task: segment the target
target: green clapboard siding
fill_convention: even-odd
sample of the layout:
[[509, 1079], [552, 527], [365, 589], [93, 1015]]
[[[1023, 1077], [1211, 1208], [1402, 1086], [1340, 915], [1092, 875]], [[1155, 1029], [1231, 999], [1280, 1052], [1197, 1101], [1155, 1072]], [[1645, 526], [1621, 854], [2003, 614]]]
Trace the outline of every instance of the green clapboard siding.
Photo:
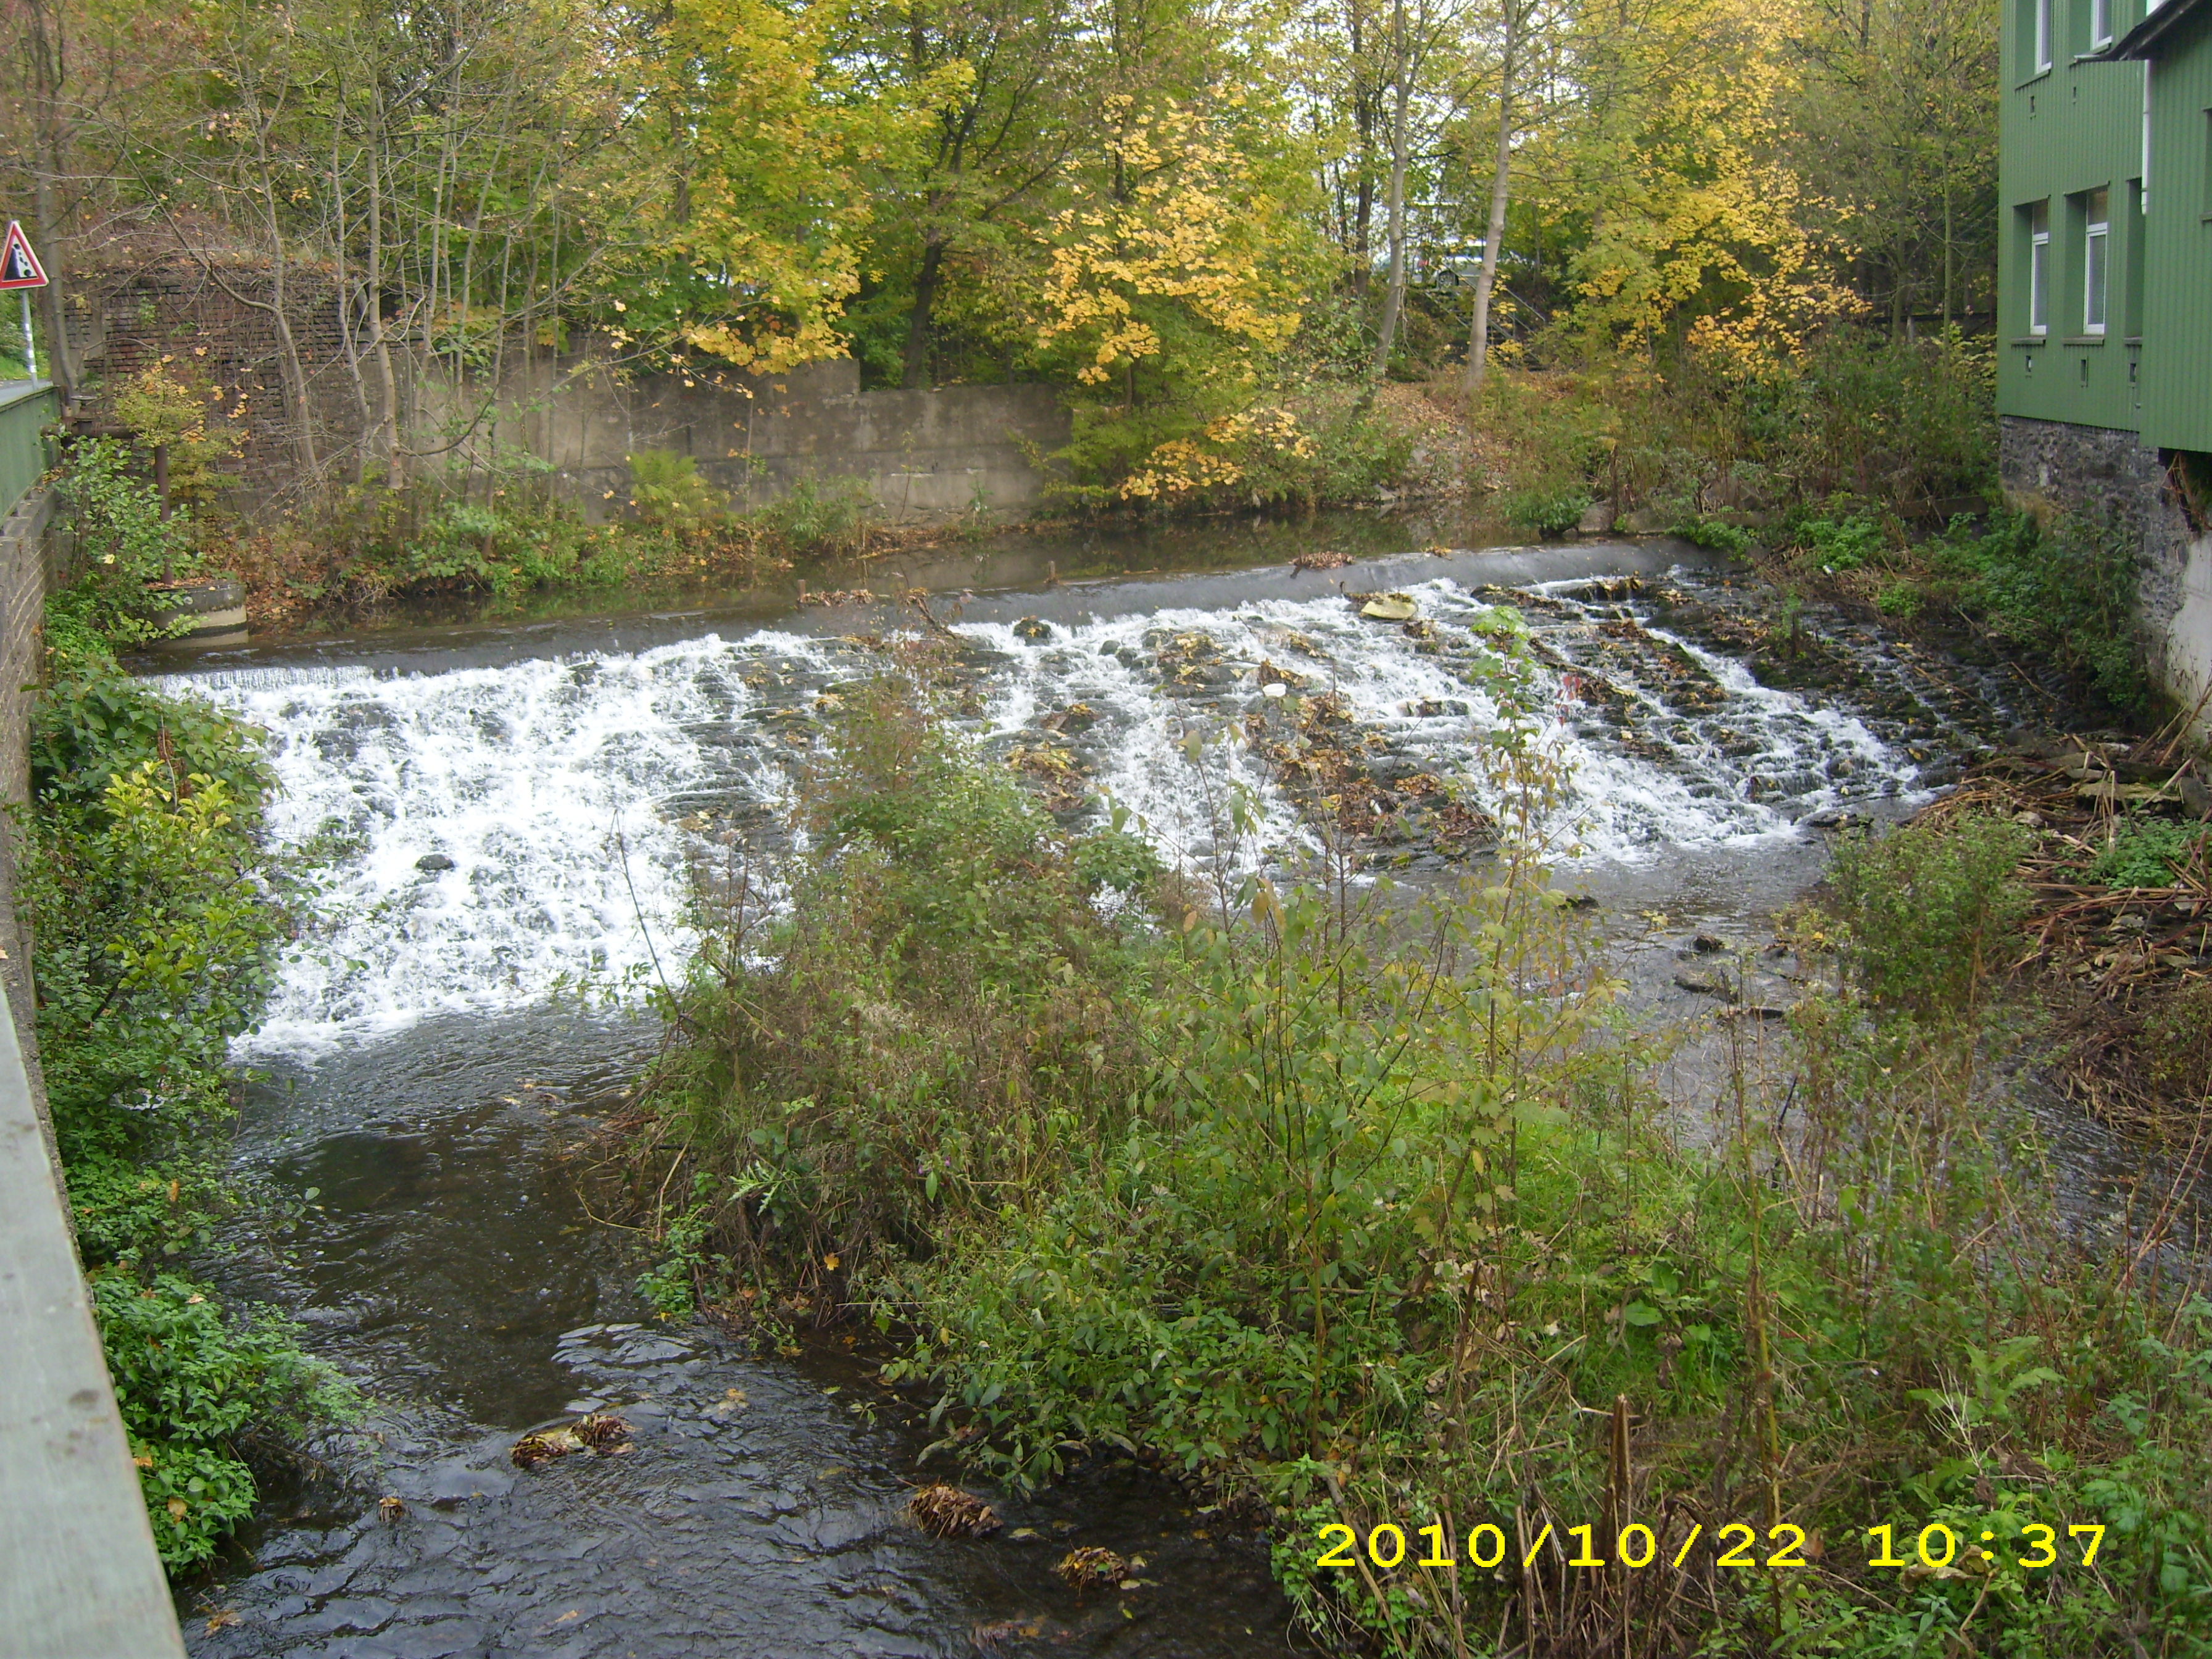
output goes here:
[[2153, 110], [2148, 217], [2153, 226], [2146, 283], [2148, 303], [2141, 431], [2146, 442], [2166, 447], [2212, 452], [2212, 8], [2203, 7], [2152, 66]]
[[21, 382], [0, 387], [0, 518], [12, 511], [51, 464], [49, 444], [43, 432], [60, 416], [58, 393], [46, 383]]
[[[2161, 15], [2191, 14], [2158, 44], [2154, 63], [2086, 61], [2092, 0], [2051, 0], [2051, 68], [2033, 63], [2036, 0], [2001, 0], [2002, 106], [1998, 410], [2003, 414], [2140, 432], [2148, 444], [2212, 452], [2212, 6], [2199, 0], [2166, 0]], [[2105, 335], [2091, 336], [2085, 324], [2086, 198], [2099, 188], [2108, 191], [2110, 293]], [[2047, 203], [2051, 276], [2047, 333], [2033, 337], [2029, 324], [2030, 207]], [[2146, 17], [2144, 0], [2113, 0], [2112, 27], [2121, 36]], [[2145, 156], [2145, 76], [2148, 77], [2150, 145]]]

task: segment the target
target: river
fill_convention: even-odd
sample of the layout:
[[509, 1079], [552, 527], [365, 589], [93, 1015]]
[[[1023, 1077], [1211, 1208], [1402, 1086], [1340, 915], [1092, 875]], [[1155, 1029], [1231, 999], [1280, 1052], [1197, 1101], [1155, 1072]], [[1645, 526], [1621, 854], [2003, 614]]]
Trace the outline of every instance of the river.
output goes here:
[[[653, 1323], [635, 1292], [635, 1237], [589, 1213], [580, 1159], [659, 1041], [650, 1024], [598, 994], [674, 970], [693, 868], [732, 843], [774, 849], [796, 758], [812, 749], [842, 684], [870, 671], [865, 634], [915, 617], [883, 604], [796, 607], [791, 593], [701, 596], [621, 614], [439, 615], [222, 654], [167, 678], [242, 713], [270, 733], [280, 837], [337, 832], [329, 931], [294, 948], [266, 1024], [239, 1053], [256, 1071], [234, 1148], [240, 1173], [299, 1218], [240, 1241], [225, 1288], [284, 1308], [372, 1396], [367, 1421], [272, 1502], [212, 1579], [180, 1595], [195, 1655], [947, 1656], [997, 1652], [1255, 1656], [1300, 1650], [1259, 1539], [1141, 1471], [1107, 1460], [1034, 1497], [994, 1492], [1008, 1529], [987, 1543], [931, 1541], [902, 1516], [925, 1433], [859, 1352], [833, 1336], [793, 1358], [756, 1357], [707, 1328]], [[1751, 672], [1744, 642], [1771, 624], [1776, 596], [1682, 544], [1608, 543], [1388, 556], [1324, 572], [1289, 569], [1291, 552], [1419, 545], [1419, 532], [1370, 517], [1151, 541], [982, 549], [903, 562], [971, 665], [975, 732], [1064, 791], [1072, 821], [1115, 802], [1172, 858], [1282, 863], [1316, 846], [1316, 828], [1275, 768], [1243, 744], [1218, 745], [1194, 769], [1186, 745], [1254, 714], [1295, 739], [1269, 677], [1331, 705], [1382, 812], [1360, 832], [1370, 865], [1417, 883], [1449, 878], [1464, 857], [1431, 782], [1471, 778], [1492, 705], [1476, 622], [1507, 604], [1534, 632], [1552, 743], [1576, 775], [1565, 879], [1602, 907], [1643, 1000], [1691, 1012], [1700, 998], [1674, 982], [1685, 937], [1705, 927], [1746, 939], [1818, 875], [1838, 816], [1908, 812], [2019, 715], [1996, 672], [1947, 665], [1832, 612], [1807, 612], [1789, 672]], [[631, 1425], [633, 1451], [518, 1471], [507, 1449], [525, 1428], [602, 1405]], [[1049, 1570], [1072, 1542], [1144, 1557], [1139, 1590], [1078, 1599]], [[1259, 828], [1235, 846], [1218, 844], [1208, 791], [1231, 779], [1250, 792]], [[1413, 623], [1363, 617], [1345, 589], [1406, 594]]]

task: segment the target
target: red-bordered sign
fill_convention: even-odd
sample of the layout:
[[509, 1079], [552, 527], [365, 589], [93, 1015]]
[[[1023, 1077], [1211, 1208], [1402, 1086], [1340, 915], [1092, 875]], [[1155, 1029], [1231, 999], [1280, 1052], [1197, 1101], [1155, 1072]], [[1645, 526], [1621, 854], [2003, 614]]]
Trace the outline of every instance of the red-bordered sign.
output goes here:
[[21, 289], [47, 285], [48, 279], [18, 222], [10, 221], [3, 241], [0, 243], [0, 290]]

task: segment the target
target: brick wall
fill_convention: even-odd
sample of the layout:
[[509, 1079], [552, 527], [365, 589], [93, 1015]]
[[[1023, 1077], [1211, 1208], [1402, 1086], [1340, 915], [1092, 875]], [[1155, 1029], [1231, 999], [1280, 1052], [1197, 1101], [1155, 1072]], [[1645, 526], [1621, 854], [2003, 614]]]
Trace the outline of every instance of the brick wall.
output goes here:
[[[43, 605], [48, 581], [47, 540], [55, 501], [52, 491], [35, 489], [0, 526], [0, 803], [20, 808], [29, 800], [27, 732], [31, 700], [43, 668]], [[19, 926], [15, 906], [17, 829], [14, 814], [0, 812], [0, 978], [41, 1123], [46, 1116], [33, 1024], [34, 1002], [29, 973], [30, 944], [27, 929]]]
[[[207, 261], [175, 254], [88, 277], [102, 344], [91, 370], [105, 383], [94, 408], [98, 417], [107, 416], [117, 385], [165, 357], [221, 392], [218, 422], [243, 434], [241, 456], [228, 467], [248, 501], [288, 501], [301, 493], [300, 414], [289, 407], [281, 337], [273, 312], [274, 284], [266, 264], [234, 258]], [[327, 275], [309, 265], [288, 270], [285, 313], [307, 380], [307, 413], [318, 460], [326, 468], [340, 461], [349, 469], [362, 425], [349, 375], [336, 289]]]

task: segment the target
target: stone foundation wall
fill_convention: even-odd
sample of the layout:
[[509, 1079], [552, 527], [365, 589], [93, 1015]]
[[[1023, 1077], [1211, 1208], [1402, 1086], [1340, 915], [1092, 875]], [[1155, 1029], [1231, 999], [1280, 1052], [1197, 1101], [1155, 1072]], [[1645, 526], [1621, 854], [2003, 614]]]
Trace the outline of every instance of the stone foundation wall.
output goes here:
[[2154, 683], [2184, 708], [2195, 709], [2199, 738], [2212, 739], [2212, 527], [2193, 520], [2166, 457], [2130, 432], [2005, 416], [2000, 419], [2000, 474], [2007, 498], [2014, 507], [2045, 517], [2058, 511], [2113, 523], [2124, 528], [2141, 548], [2139, 606], [2147, 661]]
[[210, 400], [211, 425], [226, 425], [241, 440], [239, 458], [225, 466], [246, 501], [297, 500], [305, 421], [319, 465], [350, 477], [362, 424], [352, 388], [336, 289], [326, 275], [309, 266], [287, 273], [285, 319], [307, 386], [308, 409], [297, 410], [287, 386], [285, 353], [274, 314], [275, 284], [263, 264], [234, 259], [205, 262], [173, 254], [88, 277], [95, 317], [85, 368], [105, 383], [92, 410], [95, 421], [110, 418], [114, 392], [131, 377], [163, 361], [218, 395]]

